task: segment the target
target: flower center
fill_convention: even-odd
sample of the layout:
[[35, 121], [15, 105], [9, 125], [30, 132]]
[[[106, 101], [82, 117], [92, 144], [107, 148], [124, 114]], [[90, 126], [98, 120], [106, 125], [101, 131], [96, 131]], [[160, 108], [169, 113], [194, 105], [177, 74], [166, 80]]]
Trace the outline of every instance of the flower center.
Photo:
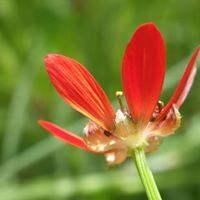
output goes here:
[[123, 93], [122, 91], [117, 91], [116, 93], [120, 106], [121, 109], [117, 110], [115, 120], [115, 129], [112, 134], [118, 137], [125, 142], [126, 146], [127, 146], [130, 148], [136, 148], [136, 147], [144, 145], [146, 142], [146, 134], [144, 134], [137, 128], [137, 124], [135, 124], [131, 117], [130, 113], [127, 111], [125, 111], [122, 101], [122, 97]]
[[118, 109], [115, 115], [114, 124], [114, 130], [110, 131], [105, 130], [95, 123], [91, 121], [86, 126], [83, 131], [84, 135], [83, 137], [88, 147], [93, 151], [101, 153], [110, 152], [110, 154], [116, 158], [119, 152], [122, 152], [123, 156], [127, 153], [124, 153], [129, 149], [134, 149], [138, 147], [144, 146], [146, 151], [150, 152], [157, 148], [162, 138], [167, 135], [172, 134], [180, 125], [180, 114], [174, 104], [165, 117], [162, 121], [158, 121], [157, 117], [163, 109], [164, 105], [161, 101], [158, 101], [157, 106], [156, 106], [151, 119], [145, 128], [140, 129], [134, 121], [131, 116], [129, 112], [123, 105], [122, 101], [122, 97], [123, 93], [121, 91], [117, 91], [116, 94], [120, 105], [120, 109]]
[[115, 123], [115, 129], [113, 133], [113, 135], [117, 136], [119, 138], [126, 143], [126, 147], [127, 146], [130, 148], [136, 148], [136, 147], [144, 145], [146, 142], [146, 136], [149, 134], [145, 134], [140, 131], [137, 127], [137, 126], [133, 121], [131, 118], [130, 114], [127, 112], [122, 112], [121, 110], [117, 110], [116, 114]]

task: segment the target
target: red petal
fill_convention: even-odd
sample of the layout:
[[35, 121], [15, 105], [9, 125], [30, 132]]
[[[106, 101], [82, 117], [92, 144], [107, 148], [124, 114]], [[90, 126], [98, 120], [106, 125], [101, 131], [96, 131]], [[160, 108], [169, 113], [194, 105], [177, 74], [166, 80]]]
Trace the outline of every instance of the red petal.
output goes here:
[[165, 52], [165, 46], [164, 41], [159, 31], [154, 24], [150, 23], [149, 24], [145, 24], [139, 27], [136, 31], [128, 45], [125, 53], [123, 61], [122, 74], [123, 85], [128, 106], [131, 113], [132, 117], [135, 121], [143, 124], [143, 125], [147, 123], [151, 117], [158, 100], [161, 92], [164, 79], [165, 69], [165, 63], [166, 59]]
[[113, 120], [115, 115], [110, 103], [107, 97], [101, 88], [93, 77], [81, 64], [74, 60], [60, 55], [53, 54], [49, 54], [45, 59], [46, 67], [48, 73], [50, 77], [52, 83], [59, 93], [64, 99], [70, 105], [75, 109], [83, 114], [92, 120], [105, 129], [112, 130], [114, 124]]
[[198, 68], [194, 67], [191, 72], [188, 78], [187, 83], [186, 83], [184, 88], [179, 97], [176, 103], [177, 110], [178, 109], [179, 109], [181, 105], [182, 105], [186, 98], [192, 86], [197, 70], [197, 69]]
[[67, 131], [52, 123], [46, 121], [40, 120], [37, 122], [44, 128], [58, 138], [65, 141], [66, 142], [76, 147], [78, 147], [84, 150], [89, 151], [83, 139], [82, 138], [75, 135]]
[[166, 115], [174, 103], [175, 104], [178, 109], [182, 104], [186, 98], [189, 92], [193, 82], [196, 72], [196, 66], [195, 62], [198, 56], [200, 49], [200, 47], [198, 47], [191, 58], [182, 77], [182, 78], [173, 95], [166, 106], [165, 107], [158, 117], [158, 120], [160, 120]]

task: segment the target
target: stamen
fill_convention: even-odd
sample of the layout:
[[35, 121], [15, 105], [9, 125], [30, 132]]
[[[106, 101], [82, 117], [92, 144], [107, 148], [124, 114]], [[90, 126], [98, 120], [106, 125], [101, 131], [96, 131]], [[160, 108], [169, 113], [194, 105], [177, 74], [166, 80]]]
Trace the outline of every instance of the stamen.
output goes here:
[[121, 96], [122, 97], [123, 96], [123, 92], [121, 91], [116, 91], [116, 95], [118, 99], [118, 101], [120, 105], [121, 111], [124, 112], [124, 108], [122, 100]]

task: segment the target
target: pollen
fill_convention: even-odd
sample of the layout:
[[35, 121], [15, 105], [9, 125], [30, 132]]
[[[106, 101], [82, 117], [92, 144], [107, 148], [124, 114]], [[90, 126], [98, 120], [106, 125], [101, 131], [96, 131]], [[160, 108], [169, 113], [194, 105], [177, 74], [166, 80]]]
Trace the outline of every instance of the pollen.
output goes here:
[[116, 96], [118, 97], [123, 96], [123, 92], [121, 91], [116, 91]]

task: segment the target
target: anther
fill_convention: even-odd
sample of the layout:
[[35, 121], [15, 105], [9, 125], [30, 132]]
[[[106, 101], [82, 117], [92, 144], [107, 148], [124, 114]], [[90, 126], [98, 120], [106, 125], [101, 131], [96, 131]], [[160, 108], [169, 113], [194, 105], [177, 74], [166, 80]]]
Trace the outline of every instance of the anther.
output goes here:
[[115, 93], [118, 99], [118, 101], [120, 105], [121, 111], [124, 112], [124, 108], [122, 100], [121, 96], [122, 97], [123, 96], [123, 92], [121, 91], [116, 91], [116, 93]]
[[164, 107], [164, 103], [163, 102], [159, 100], [157, 103], [157, 104], [151, 118], [152, 123], [153, 122], [157, 120], [157, 117], [163, 109]]
[[160, 112], [161, 112], [161, 111], [164, 107], [164, 103], [163, 102], [159, 100], [157, 104]]
[[109, 132], [105, 130], [104, 129], [104, 133], [107, 137], [111, 137], [109, 136], [113, 135]]

